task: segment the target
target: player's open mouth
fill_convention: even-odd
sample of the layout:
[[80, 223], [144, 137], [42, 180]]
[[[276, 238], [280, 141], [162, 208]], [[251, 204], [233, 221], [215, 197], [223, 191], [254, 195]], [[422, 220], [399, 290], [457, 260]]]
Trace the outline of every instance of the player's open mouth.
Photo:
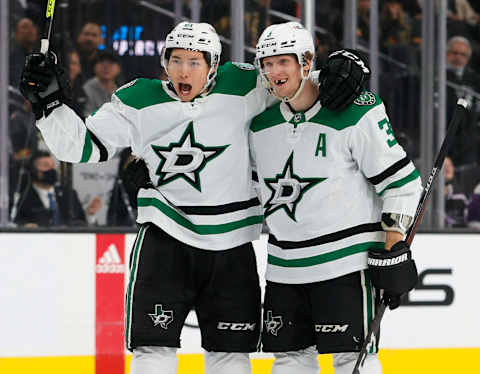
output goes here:
[[181, 95], [184, 96], [188, 96], [190, 93], [192, 89], [192, 86], [189, 84], [183, 83], [179, 83], [179, 90]]
[[275, 80], [274, 82], [276, 86], [281, 86], [287, 82], [287, 79], [278, 79], [280, 80]]

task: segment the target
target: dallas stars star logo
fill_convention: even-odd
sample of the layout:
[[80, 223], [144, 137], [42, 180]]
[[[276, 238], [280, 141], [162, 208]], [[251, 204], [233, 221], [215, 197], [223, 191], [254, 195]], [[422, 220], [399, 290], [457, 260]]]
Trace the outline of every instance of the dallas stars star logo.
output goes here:
[[156, 171], [156, 175], [159, 175], [157, 186], [163, 185], [179, 178], [182, 178], [196, 189], [201, 192], [200, 173], [206, 165], [209, 162], [221, 154], [229, 145], [212, 147], [208, 147], [196, 142], [194, 131], [193, 122], [190, 122], [185, 131], [178, 142], [172, 143], [165, 147], [154, 145], [151, 146], [153, 150], [160, 159], [160, 163]]
[[293, 151], [288, 158], [281, 174], [277, 174], [275, 178], [263, 178], [266, 185], [271, 191], [271, 195], [265, 205], [266, 211], [265, 209], [264, 216], [266, 217], [271, 214], [280, 209], [284, 209], [287, 214], [292, 220], [296, 222], [295, 214], [297, 206], [306, 191], [307, 191], [317, 184], [327, 179], [325, 178], [302, 178], [295, 174], [293, 168]]
[[162, 304], [156, 304], [155, 307], [155, 313], [148, 313], [153, 322], [155, 327], [160, 325], [163, 329], [168, 329], [168, 325], [173, 321], [173, 311], [171, 310], [163, 310]]
[[268, 310], [266, 319], [264, 320], [266, 332], [271, 334], [275, 336], [277, 336], [278, 332], [283, 325], [283, 321], [281, 316], [273, 316], [273, 312], [272, 310]]

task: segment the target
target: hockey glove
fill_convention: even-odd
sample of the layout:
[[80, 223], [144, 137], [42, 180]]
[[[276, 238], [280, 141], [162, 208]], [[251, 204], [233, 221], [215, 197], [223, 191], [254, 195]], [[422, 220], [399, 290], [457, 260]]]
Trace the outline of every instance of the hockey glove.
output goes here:
[[123, 180], [127, 189], [130, 191], [135, 191], [136, 194], [140, 188], [154, 188], [150, 178], [148, 169], [143, 159], [134, 158], [126, 167], [123, 173]]
[[408, 243], [404, 241], [399, 241], [389, 251], [383, 250], [370, 250], [368, 254], [368, 264], [371, 280], [374, 287], [384, 290], [384, 302], [392, 309], [397, 308], [400, 304], [401, 296], [414, 288], [418, 281], [418, 275], [415, 263], [412, 258], [410, 249]]
[[33, 111], [37, 120], [43, 117], [43, 115], [47, 116], [56, 108], [70, 101], [69, 87], [65, 72], [57, 63], [56, 55], [49, 51], [46, 55], [39, 53], [32, 53], [27, 55], [20, 83], [20, 90], [25, 98], [31, 102]]
[[359, 52], [351, 49], [342, 49], [334, 52], [330, 54], [326, 63], [321, 69], [319, 77], [319, 98], [322, 105], [328, 109], [334, 111], [341, 111], [349, 107], [365, 88], [365, 85], [370, 76], [370, 69], [366, 58], [362, 57]]

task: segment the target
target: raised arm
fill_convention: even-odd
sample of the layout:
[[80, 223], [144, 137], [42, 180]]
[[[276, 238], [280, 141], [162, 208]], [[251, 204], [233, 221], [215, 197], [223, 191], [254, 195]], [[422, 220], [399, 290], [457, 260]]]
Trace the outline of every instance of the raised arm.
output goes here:
[[39, 53], [35, 53], [27, 56], [20, 86], [23, 95], [30, 101], [37, 120], [36, 124], [52, 153], [60, 160], [70, 162], [99, 162], [108, 160], [115, 154], [117, 150], [132, 145], [132, 139], [138, 139], [136, 127], [138, 113], [135, 109], [124, 105], [114, 94], [111, 102], [104, 105], [84, 121], [80, 118], [70, 106], [69, 87], [63, 70], [57, 63], [55, 55], [51, 54], [45, 56]]

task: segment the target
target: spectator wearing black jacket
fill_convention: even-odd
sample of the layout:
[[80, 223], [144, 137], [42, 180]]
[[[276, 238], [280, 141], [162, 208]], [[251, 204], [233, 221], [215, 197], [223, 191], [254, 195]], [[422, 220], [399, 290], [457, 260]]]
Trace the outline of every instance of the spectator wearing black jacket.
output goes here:
[[461, 36], [456, 36], [449, 39], [447, 46], [447, 122], [451, 121], [456, 104], [458, 98], [464, 98], [471, 103], [472, 106], [464, 125], [457, 131], [454, 142], [450, 148], [449, 154], [457, 168], [477, 162], [479, 158], [480, 142], [479, 129], [478, 125], [480, 106], [480, 101], [475, 97], [480, 95], [480, 76], [468, 65], [472, 54], [470, 42], [465, 38]]
[[14, 42], [10, 52], [9, 77], [9, 84], [17, 88], [20, 82], [20, 79], [26, 55], [32, 52], [39, 40], [38, 35], [38, 29], [34, 22], [29, 18], [24, 17], [17, 22], [15, 32], [15, 42]]
[[69, 210], [68, 197], [64, 190], [56, 184], [58, 178], [54, 160], [48, 152], [40, 151], [33, 155], [30, 161], [30, 171], [31, 183], [28, 183], [22, 194], [18, 204], [15, 220], [17, 224], [29, 227], [40, 227], [61, 226], [69, 224], [74, 225], [87, 225], [86, 217], [77, 195], [73, 190], [72, 203]]

